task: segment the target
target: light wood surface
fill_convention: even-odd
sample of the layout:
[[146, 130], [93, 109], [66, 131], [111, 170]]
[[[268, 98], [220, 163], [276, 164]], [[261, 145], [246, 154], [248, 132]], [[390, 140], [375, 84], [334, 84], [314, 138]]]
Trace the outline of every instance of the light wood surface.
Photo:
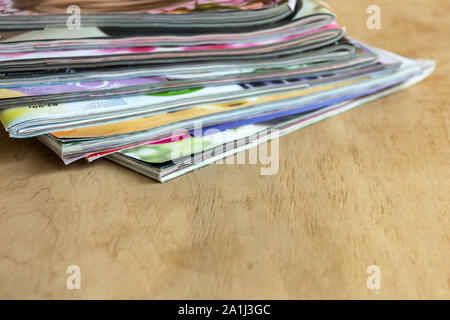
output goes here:
[[[286, 136], [280, 140], [280, 172], [273, 176], [260, 176], [258, 165], [214, 165], [162, 185], [105, 160], [89, 164], [82, 161], [65, 167], [53, 153], [35, 140], [11, 140], [4, 133], [0, 137], [0, 298], [51, 299], [95, 298], [148, 299], [285, 298], [289, 299], [332, 298], [450, 298], [449, 143], [449, 58], [450, 4], [448, 0], [346, 1], [328, 1], [339, 16], [339, 21], [353, 37], [406, 56], [436, 59], [438, 68], [431, 77], [414, 87]], [[375, 3], [381, 7], [382, 30], [369, 31], [366, 27], [366, 7]], [[70, 265], [80, 265], [82, 290], [66, 289], [66, 268]], [[378, 265], [381, 270], [381, 290], [370, 291], [366, 286], [368, 265]]]

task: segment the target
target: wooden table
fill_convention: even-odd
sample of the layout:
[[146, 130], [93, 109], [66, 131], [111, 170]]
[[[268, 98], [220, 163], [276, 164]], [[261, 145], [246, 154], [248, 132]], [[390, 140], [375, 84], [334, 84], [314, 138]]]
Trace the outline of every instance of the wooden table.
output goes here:
[[[0, 298], [52, 299], [93, 298], [223, 299], [234, 298], [304, 299], [317, 298], [450, 298], [449, 143], [449, 20], [450, 4], [447, 0], [431, 1], [415, 0], [375, 1], [381, 8], [382, 30], [368, 30], [366, 9], [373, 1], [333, 1], [331, 5], [350, 35], [374, 45], [411, 57], [436, 59], [438, 68], [430, 78], [414, 87], [299, 131], [280, 139], [280, 172], [273, 176], [260, 176], [258, 165], [213, 165], [166, 184], [159, 184], [105, 160], [89, 164], [82, 161], [65, 167], [53, 153], [35, 140], [12, 140], [2, 133], [0, 141]], [[68, 290], [66, 269], [70, 264], [81, 267], [81, 290]], [[381, 290], [369, 290], [366, 285], [369, 265], [377, 265], [381, 272]]]

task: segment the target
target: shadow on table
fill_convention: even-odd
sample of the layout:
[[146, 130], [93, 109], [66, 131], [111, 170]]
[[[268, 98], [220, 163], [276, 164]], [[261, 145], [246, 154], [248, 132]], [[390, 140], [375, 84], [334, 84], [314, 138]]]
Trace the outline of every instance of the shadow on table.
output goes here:
[[158, 184], [160, 183], [128, 169], [115, 164], [109, 161], [101, 159], [90, 163], [83, 159], [74, 162], [66, 166], [61, 159], [50, 149], [43, 144], [38, 140], [33, 138], [25, 139], [17, 139], [9, 138], [7, 134], [0, 134], [0, 150], [2, 150], [0, 161], [0, 169], [5, 168], [13, 164], [17, 164], [16, 168], [22, 171], [26, 171], [26, 175], [44, 175], [56, 172], [75, 173], [73, 172], [83, 171], [98, 165], [107, 166], [112, 170], [124, 171], [120, 174], [127, 174], [135, 176], [136, 182], [145, 184], [152, 183]]
[[2, 155], [0, 158], [0, 167], [4, 167], [12, 163], [18, 163], [23, 166], [25, 166], [27, 171], [31, 174], [47, 174], [59, 170], [69, 170], [73, 171], [82, 170], [90, 164], [83, 160], [73, 163], [72, 165], [66, 166], [60, 158], [52, 151], [36, 139], [31, 138], [27, 139], [17, 139], [9, 138], [7, 134], [0, 134], [0, 148], [2, 151]]

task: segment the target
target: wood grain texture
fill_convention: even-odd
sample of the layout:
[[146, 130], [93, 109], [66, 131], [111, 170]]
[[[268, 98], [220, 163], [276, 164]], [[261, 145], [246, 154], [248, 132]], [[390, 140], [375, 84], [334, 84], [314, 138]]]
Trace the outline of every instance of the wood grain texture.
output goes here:
[[[258, 165], [213, 165], [163, 185], [104, 160], [89, 164], [81, 162], [65, 167], [53, 153], [35, 140], [11, 140], [3, 133], [0, 138], [0, 298], [51, 299], [98, 298], [145, 299], [266, 298], [308, 299], [313, 298], [450, 298], [449, 144], [449, 56], [450, 4], [448, 0], [346, 1], [329, 0], [342, 23], [353, 37], [406, 56], [436, 59], [438, 68], [431, 77], [414, 87], [286, 136], [280, 140], [280, 172], [273, 176], [260, 176]], [[375, 2], [382, 9], [382, 30], [371, 31], [366, 28], [366, 8]], [[81, 266], [82, 290], [66, 290], [66, 267], [73, 264]], [[366, 288], [366, 267], [377, 264], [382, 272], [381, 291], [371, 291]]]

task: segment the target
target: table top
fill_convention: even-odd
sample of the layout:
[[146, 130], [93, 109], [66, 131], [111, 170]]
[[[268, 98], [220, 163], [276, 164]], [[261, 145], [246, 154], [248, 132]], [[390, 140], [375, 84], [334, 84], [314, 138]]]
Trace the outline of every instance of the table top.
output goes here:
[[[65, 167], [52, 152], [35, 140], [14, 140], [1, 133], [0, 184], [0, 298], [50, 299], [97, 298], [193, 299], [414, 298], [450, 298], [449, 143], [449, 20], [450, 4], [447, 0], [431, 1], [408, 0], [376, 1], [381, 9], [381, 30], [370, 30], [366, 27], [367, 9], [373, 1], [329, 1], [340, 22], [354, 38], [409, 57], [435, 59], [438, 67], [431, 77], [416, 86], [280, 138], [280, 165], [278, 175], [262, 176], [258, 165], [212, 165], [165, 184], [160, 184], [103, 159], [90, 164], [82, 161]], [[71, 265], [80, 266], [81, 290], [67, 290], [67, 268]], [[377, 265], [381, 281], [380, 289], [367, 288], [368, 268]]]

